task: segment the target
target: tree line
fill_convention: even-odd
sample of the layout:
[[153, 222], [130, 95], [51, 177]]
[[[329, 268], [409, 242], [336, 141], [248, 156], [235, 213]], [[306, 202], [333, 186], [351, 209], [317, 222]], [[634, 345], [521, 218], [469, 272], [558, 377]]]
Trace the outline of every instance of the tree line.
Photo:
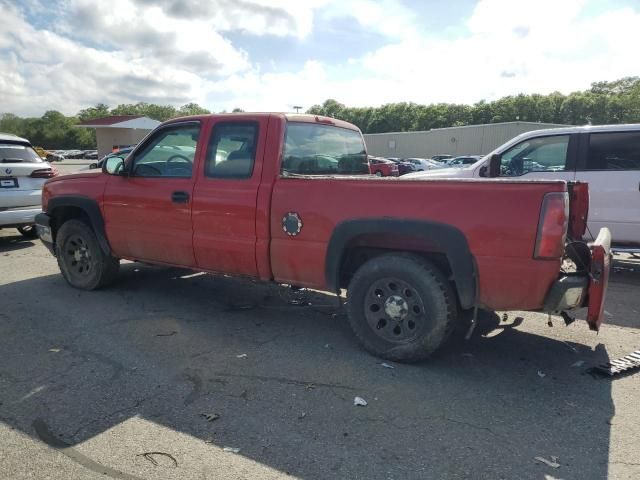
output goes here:
[[[444, 103], [425, 105], [404, 102], [387, 104], [379, 107], [348, 107], [331, 98], [320, 105], [313, 105], [306, 113], [329, 116], [356, 124], [364, 133], [429, 130], [434, 128], [515, 121], [524, 121], [578, 125], [593, 124], [640, 123], [640, 77], [626, 77], [612, 82], [605, 81], [592, 83], [590, 89], [571, 93], [567, 95], [557, 92], [546, 95], [534, 94], [508, 96], [489, 102], [483, 100], [472, 105]], [[195, 103], [189, 103], [177, 108], [170, 105], [160, 105], [140, 102], [133, 104], [121, 104], [113, 108], [101, 103], [81, 110], [75, 116], [66, 116], [55, 110], [46, 111], [40, 118], [23, 118], [11, 113], [0, 114], [0, 132], [12, 133], [30, 140], [33, 144], [50, 149], [90, 149], [96, 147], [95, 130], [75, 127], [78, 123], [97, 118], [112, 115], [142, 115], [161, 121], [180, 116], [212, 113]], [[234, 112], [243, 110], [236, 108]]]
[[40, 118], [24, 118], [11, 113], [0, 114], [0, 132], [11, 133], [30, 140], [33, 145], [40, 146], [51, 150], [62, 149], [92, 149], [96, 147], [95, 130], [90, 128], [78, 128], [76, 124], [93, 119], [113, 115], [142, 115], [160, 121], [164, 121], [174, 117], [211, 113], [210, 111], [194, 103], [189, 103], [177, 108], [170, 105], [160, 105], [141, 102], [133, 104], [121, 104], [113, 108], [103, 103], [80, 110], [75, 116], [66, 116], [55, 110], [46, 111]]
[[378, 133], [404, 131], [417, 131], [456, 126], [517, 121], [539, 122], [576, 125], [597, 124], [640, 123], [640, 77], [626, 77], [615, 81], [592, 82], [590, 89], [571, 93], [567, 95], [557, 92], [546, 95], [535, 94], [508, 96], [489, 102], [483, 100], [472, 105], [443, 103], [425, 105], [403, 102], [386, 104], [379, 107], [348, 107], [333, 99], [326, 100], [322, 105], [314, 105], [306, 113], [323, 115], [347, 121], [356, 125], [365, 133]]

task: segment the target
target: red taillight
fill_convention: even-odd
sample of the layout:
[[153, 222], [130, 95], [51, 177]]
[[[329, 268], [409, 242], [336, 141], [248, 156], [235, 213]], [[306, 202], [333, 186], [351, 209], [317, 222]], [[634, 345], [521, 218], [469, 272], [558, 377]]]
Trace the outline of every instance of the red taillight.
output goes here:
[[563, 256], [568, 225], [569, 207], [569, 200], [567, 192], [553, 192], [545, 195], [540, 216], [534, 253], [534, 258], [539, 259], [557, 259]]
[[54, 166], [49, 168], [39, 169], [38, 169], [31, 172], [30, 177], [33, 178], [51, 178], [57, 175], [58, 173]]

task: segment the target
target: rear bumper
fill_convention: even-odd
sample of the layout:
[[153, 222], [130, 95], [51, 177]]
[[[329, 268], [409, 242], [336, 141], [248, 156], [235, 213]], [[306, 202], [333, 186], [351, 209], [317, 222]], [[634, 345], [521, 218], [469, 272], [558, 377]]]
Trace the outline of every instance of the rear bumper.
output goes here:
[[20, 207], [4, 209], [0, 209], [0, 227], [15, 227], [33, 224], [35, 220], [36, 215], [42, 212], [40, 206], [30, 206], [28, 207]]
[[45, 213], [39, 213], [35, 218], [36, 231], [40, 239], [53, 255], [55, 254], [53, 239], [52, 233], [50, 225], [50, 217]]
[[611, 232], [606, 228], [602, 228], [595, 242], [589, 247], [590, 255], [585, 261], [587, 269], [577, 273], [564, 275], [553, 284], [546, 297], [543, 310], [549, 313], [560, 312], [582, 307], [588, 307], [587, 321], [591, 329], [597, 331], [603, 319], [604, 303], [608, 284], [611, 259]]

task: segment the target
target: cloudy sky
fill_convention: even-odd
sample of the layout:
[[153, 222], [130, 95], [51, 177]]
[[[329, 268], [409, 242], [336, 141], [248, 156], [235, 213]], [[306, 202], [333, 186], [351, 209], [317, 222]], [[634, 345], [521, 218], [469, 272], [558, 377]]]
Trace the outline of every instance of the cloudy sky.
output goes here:
[[192, 101], [215, 111], [232, 109], [289, 111], [294, 104], [307, 107], [331, 97], [352, 106], [372, 106], [394, 101], [470, 103], [522, 92], [531, 93], [565, 92], [588, 88], [591, 82], [640, 74], [640, 0], [143, 0], [0, 0], [0, 111], [34, 116], [54, 108], [68, 115], [100, 102], [112, 105], [142, 101], [179, 106]]

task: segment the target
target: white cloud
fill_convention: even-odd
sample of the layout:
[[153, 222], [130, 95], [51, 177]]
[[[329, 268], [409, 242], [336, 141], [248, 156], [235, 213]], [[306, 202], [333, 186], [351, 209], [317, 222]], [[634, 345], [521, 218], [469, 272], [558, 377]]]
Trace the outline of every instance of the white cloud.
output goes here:
[[[140, 101], [177, 105], [193, 101], [215, 110], [238, 106], [248, 110], [289, 110], [293, 104], [309, 106], [331, 97], [349, 105], [366, 106], [398, 101], [470, 103], [509, 94], [560, 91], [567, 92], [588, 87], [591, 82], [638, 74], [640, 58], [636, 53], [640, 14], [633, 9], [614, 6], [600, 15], [586, 15], [589, 0], [539, 0], [531, 3], [508, 0], [479, 0], [470, 18], [461, 20], [452, 39], [420, 28], [418, 16], [397, 0], [309, 0], [111, 0], [107, 3], [87, 0], [66, 0], [57, 6], [47, 29], [38, 30], [26, 20], [24, 12], [4, 0], [0, 1], [5, 29], [0, 30], [0, 110], [37, 115], [50, 108], [69, 114], [100, 101], [111, 105]], [[299, 47], [310, 34], [316, 21], [331, 21], [346, 16], [388, 41], [386, 45], [359, 58], [348, 54], [349, 45], [335, 45], [345, 51], [345, 64], [333, 65], [317, 62], [314, 52], [307, 52], [307, 60], [301, 67], [272, 73], [261, 71], [257, 64], [270, 65], [269, 59], [258, 59], [229, 42], [228, 33], [240, 31], [285, 37]], [[25, 7], [37, 13], [39, 0], [28, 0]]]

